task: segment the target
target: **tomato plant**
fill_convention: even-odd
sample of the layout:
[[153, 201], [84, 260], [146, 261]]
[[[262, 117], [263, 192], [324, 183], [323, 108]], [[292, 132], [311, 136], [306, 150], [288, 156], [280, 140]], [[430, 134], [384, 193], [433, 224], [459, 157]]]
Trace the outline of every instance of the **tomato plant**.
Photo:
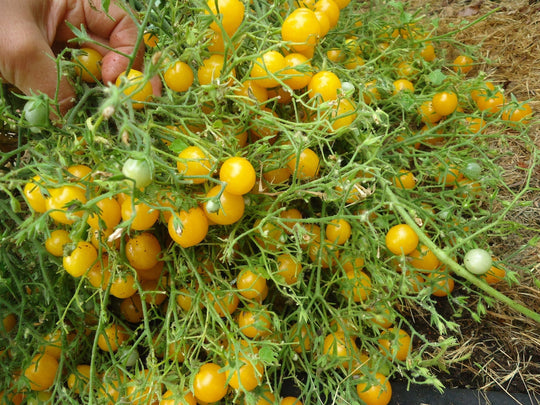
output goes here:
[[294, 155], [290, 157], [290, 159], [287, 163], [288, 167], [295, 176], [300, 180], [305, 180], [313, 178], [317, 176], [319, 171], [320, 165], [320, 160], [317, 154], [310, 148], [306, 148], [300, 152], [298, 156]]
[[428, 100], [423, 102], [420, 106], [418, 111], [422, 121], [427, 124], [432, 124], [436, 123], [442, 119], [442, 115], [437, 112], [433, 104], [432, 100]]
[[330, 359], [328, 360], [335, 362], [337, 359], [339, 364], [347, 369], [351, 363], [351, 361], [358, 349], [355, 342], [351, 337], [347, 336], [342, 332], [339, 331], [328, 334], [324, 339], [322, 351]]
[[248, 338], [257, 339], [263, 338], [269, 335], [272, 330], [271, 315], [269, 311], [263, 307], [258, 307], [254, 305], [250, 305], [249, 307], [241, 311], [238, 316], [238, 325], [241, 332]]
[[254, 393], [255, 395], [251, 397], [246, 396], [244, 400], [245, 405], [251, 404], [258, 405], [270, 405], [274, 404], [276, 400], [276, 396], [272, 390], [272, 388], [268, 384], [264, 384]]
[[528, 103], [524, 103], [518, 106], [512, 105], [508, 105], [502, 112], [502, 119], [510, 122], [511, 123], [522, 123], [526, 124], [529, 123], [533, 113], [531, 105]]
[[207, 306], [212, 306], [216, 313], [221, 317], [225, 317], [235, 312], [238, 306], [240, 301], [238, 296], [235, 291], [229, 291], [218, 289], [217, 290], [208, 292], [208, 301]]
[[311, 63], [307, 57], [300, 53], [289, 53], [284, 58], [286, 69], [282, 72], [284, 83], [292, 89], [294, 90], [298, 90], [303, 88], [309, 84], [313, 76]]
[[30, 181], [25, 184], [23, 190], [23, 194], [29, 206], [35, 211], [39, 213], [43, 213], [47, 211], [46, 198], [42, 192], [39, 185], [40, 177], [35, 175], [31, 182]]
[[[375, 2], [369, 6], [347, 0], [309, 0], [265, 2], [209, 0], [193, 2], [161, 2], [158, 8], [130, 0], [141, 51], [119, 55], [131, 71], [120, 75], [114, 86], [99, 80], [99, 57], [93, 51], [71, 50], [55, 55], [59, 78], [68, 74], [75, 93], [73, 108], [60, 117], [56, 100], [40, 96], [21, 97], [8, 85], [0, 90], [1, 140], [8, 134], [15, 140], [0, 160], [0, 256], [3, 321], [0, 342], [2, 400], [31, 402], [39, 397], [28, 389], [33, 382], [44, 388], [49, 402], [82, 401], [94, 393], [99, 403], [234, 403], [260, 404], [323, 403], [327, 392], [347, 403], [388, 403], [393, 379], [440, 384], [430, 354], [452, 349], [455, 325], [470, 316], [480, 319], [491, 296], [513, 306], [500, 281], [515, 282], [520, 270], [513, 255], [501, 254], [502, 260], [466, 253], [483, 245], [499, 251], [501, 244], [491, 242], [527, 230], [508, 215], [534, 206], [530, 199], [537, 162], [528, 156], [536, 150], [528, 133], [536, 105], [487, 80], [481, 51], [430, 25], [424, 16], [403, 2]], [[526, 162], [519, 162], [520, 192], [504, 182], [508, 173], [498, 166], [518, 144]], [[41, 360], [28, 370], [35, 353], [51, 355], [63, 369], [41, 385]], [[428, 319], [439, 332], [435, 338], [416, 326], [419, 319]], [[284, 384], [294, 383], [298, 397], [281, 398]], [[77, 26], [73, 43], [88, 44], [85, 32]], [[517, 305], [519, 311], [535, 320], [533, 310]], [[84, 69], [81, 56], [95, 56]], [[92, 71], [91, 82], [79, 76]]]
[[396, 95], [400, 92], [405, 91], [414, 92], [414, 86], [412, 82], [406, 79], [399, 79], [393, 82], [394, 90], [393, 92], [395, 96]]
[[125, 320], [132, 323], [137, 323], [141, 322], [144, 318], [144, 314], [142, 306], [142, 302], [140, 296], [137, 294], [133, 295], [133, 296], [123, 299], [120, 305], [120, 311]]
[[485, 280], [488, 284], [495, 284], [505, 279], [506, 271], [502, 268], [494, 265], [490, 267], [490, 268], [487, 272], [480, 275], [481, 278]]
[[122, 299], [130, 297], [136, 293], [137, 289], [136, 280], [134, 274], [118, 272], [109, 278], [109, 291], [112, 296]]
[[240, 294], [246, 298], [251, 299], [257, 299], [262, 301], [267, 293], [268, 289], [266, 279], [261, 276], [256, 269], [253, 271], [248, 268], [244, 268], [239, 274], [237, 278], [237, 286]]
[[299, 261], [289, 254], [284, 253], [278, 256], [277, 259], [278, 269], [277, 274], [282, 277], [286, 283], [290, 285], [296, 283], [302, 271], [302, 265], [300, 261]]
[[332, 117], [334, 120], [332, 126], [333, 131], [337, 131], [342, 128], [348, 129], [357, 117], [355, 104], [348, 99], [344, 98], [339, 100], [337, 106], [333, 108], [332, 113]]
[[291, 396], [289, 396], [284, 398], [280, 401], [280, 405], [303, 405], [302, 401], [299, 398]]
[[[203, 61], [203, 64], [199, 68], [197, 72], [198, 81], [200, 85], [207, 85], [219, 83], [225, 83], [229, 84], [232, 83], [232, 80], [223, 81], [227, 73], [223, 71], [225, 64], [225, 59], [223, 55], [217, 54], [213, 54]], [[235, 77], [235, 72], [233, 69], [230, 74]]]
[[96, 261], [88, 270], [85, 276], [88, 281], [93, 287], [98, 288], [105, 290], [108, 286], [111, 276], [111, 272], [109, 266], [109, 260], [107, 255], [103, 255], [96, 260]]
[[75, 371], [68, 376], [67, 381], [68, 388], [77, 394], [82, 394], [88, 392], [88, 384], [90, 379], [91, 369], [90, 365], [82, 364], [76, 366]]
[[307, 352], [311, 351], [311, 338], [308, 330], [305, 325], [298, 325], [298, 323], [294, 323], [290, 329], [289, 336], [293, 344], [293, 348], [295, 352], [300, 353]]
[[416, 180], [413, 173], [410, 171], [405, 169], [401, 169], [398, 175], [393, 178], [393, 182], [394, 184], [397, 188], [406, 189], [413, 189], [416, 185]]
[[394, 358], [401, 361], [405, 361], [411, 350], [411, 337], [405, 330], [396, 328], [389, 328], [381, 333], [378, 342], [384, 355]]
[[439, 267], [440, 263], [439, 259], [437, 257], [433, 252], [433, 251], [423, 244], [419, 244], [412, 252], [408, 254], [409, 259], [408, 263], [413, 267], [420, 270], [431, 271], [435, 270]]
[[162, 398], [158, 405], [173, 405], [177, 404], [179, 399], [183, 400], [185, 404], [190, 405], [196, 405], [197, 401], [191, 392], [186, 392], [183, 396], [179, 395], [179, 396], [175, 395], [175, 392], [169, 389], [162, 396]]
[[494, 86], [488, 86], [487, 89], [480, 90], [478, 94], [474, 98], [477, 106], [480, 111], [485, 111], [489, 113], [495, 114], [501, 110], [505, 102], [505, 98], [503, 93], [493, 88], [494, 89], [488, 88]]
[[259, 103], [263, 103], [268, 100], [269, 96], [266, 88], [259, 85], [256, 80], [252, 80], [248, 79], [239, 84], [240, 85], [234, 89], [234, 94], [242, 97], [242, 101], [252, 103], [258, 102]]
[[332, 242], [342, 245], [351, 237], [352, 232], [350, 223], [343, 219], [335, 219], [330, 222], [326, 227], [326, 238]]
[[277, 51], [268, 51], [255, 61], [252, 67], [250, 75], [255, 84], [264, 88], [270, 88], [278, 86], [282, 73], [286, 66], [286, 62], [284, 56]]
[[473, 62], [474, 62], [472, 58], [466, 55], [459, 55], [454, 59], [452, 68], [456, 73], [465, 74], [466, 74], [472, 70], [473, 66]]
[[15, 328], [15, 327], [17, 323], [17, 318], [14, 314], [10, 313], [3, 317], [2, 321], [3, 333], [8, 333]]
[[143, 40], [146, 46], [150, 48], [154, 48], [158, 45], [159, 41], [159, 37], [154, 33], [149, 31], [145, 32], [143, 36]]
[[372, 285], [370, 277], [364, 272], [360, 270], [353, 269], [346, 271], [346, 278], [343, 285], [342, 294], [346, 297], [351, 299], [355, 302], [362, 302], [366, 300], [371, 293], [371, 289]]
[[237, 390], [247, 391], [251, 391], [259, 385], [262, 379], [263, 369], [254, 365], [247, 360], [240, 358], [237, 362], [236, 366], [228, 366], [231, 367], [235, 367], [235, 369], [227, 371], [227, 376], [228, 384], [233, 388]]
[[439, 297], [444, 297], [449, 295], [454, 290], [455, 282], [451, 275], [443, 268], [433, 272], [427, 273], [426, 282], [430, 284], [432, 291], [432, 295]]

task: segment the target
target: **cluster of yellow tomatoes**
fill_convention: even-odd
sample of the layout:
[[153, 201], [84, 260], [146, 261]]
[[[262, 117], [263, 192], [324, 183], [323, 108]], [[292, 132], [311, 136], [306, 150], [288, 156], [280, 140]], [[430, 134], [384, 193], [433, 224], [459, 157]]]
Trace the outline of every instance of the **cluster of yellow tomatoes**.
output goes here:
[[[77, 290], [95, 304], [84, 319], [88, 329], [83, 337], [59, 328], [48, 334], [30, 361], [18, 370], [18, 384], [27, 388], [5, 394], [0, 401], [49, 400], [60, 394], [55, 384], [65, 384], [75, 396], [96, 398], [97, 403], [170, 404], [244, 403], [262, 405], [315, 403], [319, 397], [313, 375], [320, 373], [333, 392], [325, 395], [375, 405], [390, 402], [392, 364], [416, 364], [421, 355], [414, 352], [411, 325], [396, 308], [397, 297], [414, 300], [417, 296], [443, 297], [454, 291], [454, 277], [433, 251], [420, 242], [416, 231], [399, 219], [390, 206], [373, 200], [385, 186], [408, 199], [419, 187], [416, 169], [398, 157], [438, 148], [450, 141], [445, 121], [471, 137], [481, 135], [492, 116], [516, 126], [531, 118], [530, 105], [507, 102], [501, 89], [482, 79], [468, 96], [458, 91], [475, 62], [461, 54], [448, 66], [434, 93], [421, 70], [438, 59], [428, 33], [412, 22], [394, 26], [381, 19], [376, 31], [362, 17], [367, 10], [346, 0], [300, 0], [248, 5], [243, 0], [208, 0], [196, 21], [205, 21], [200, 62], [173, 58], [157, 32], [144, 35], [170, 100], [187, 100], [196, 93], [200, 117], [187, 113], [185, 119], [164, 123], [153, 137], [154, 146], [171, 166], [157, 174], [149, 157], [130, 159], [111, 172], [93, 167], [107, 158], [86, 160], [84, 142], [77, 163], [50, 173], [36, 173], [21, 189], [31, 212], [48, 217], [49, 230], [44, 248], [76, 282]], [[438, 191], [454, 189], [453, 199], [472, 200], [482, 192], [478, 165], [463, 166], [448, 159], [437, 162], [425, 182]], [[152, 87], [147, 74], [133, 70], [119, 76], [116, 85], [124, 103], [144, 114], [172, 107], [152, 98]], [[242, 52], [242, 41], [250, 41], [245, 19], [254, 19], [267, 12], [279, 26], [264, 48]], [[65, 347], [78, 339], [90, 339], [93, 355], [64, 375], [60, 369]], [[86, 48], [73, 60], [82, 81], [99, 84], [101, 54]], [[391, 156], [393, 168], [378, 167], [370, 153], [374, 145]], [[292, 377], [305, 390], [296, 396], [279, 393], [283, 381]], [[415, 220], [426, 229], [436, 209], [426, 201]], [[388, 117], [391, 121], [383, 132], [394, 134], [383, 141], [366, 135]], [[503, 280], [505, 271], [495, 266], [483, 276], [488, 284]], [[16, 329], [17, 318], [12, 314], [4, 318], [4, 332]], [[392, 81], [382, 82], [376, 69], [390, 68]], [[123, 106], [117, 105], [105, 117], [112, 120]], [[342, 382], [349, 384], [349, 391], [339, 392]], [[445, 242], [458, 243], [453, 233]], [[120, 143], [131, 144], [123, 134]], [[214, 115], [225, 110], [225, 118]]]

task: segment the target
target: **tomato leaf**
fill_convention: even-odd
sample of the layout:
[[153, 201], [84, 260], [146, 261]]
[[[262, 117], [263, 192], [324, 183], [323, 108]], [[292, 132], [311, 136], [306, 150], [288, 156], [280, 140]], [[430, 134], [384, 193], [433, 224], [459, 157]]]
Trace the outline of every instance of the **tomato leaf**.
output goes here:
[[271, 348], [267, 346], [265, 346], [260, 349], [259, 354], [259, 358], [266, 364], [271, 364], [276, 362], [277, 358], [277, 353]]
[[180, 152], [188, 147], [188, 145], [184, 140], [177, 138], [169, 145], [169, 149], [173, 152], [176, 153], [180, 153]]
[[437, 86], [441, 85], [446, 79], [446, 75], [439, 69], [435, 69], [428, 75], [427, 79], [432, 85]]

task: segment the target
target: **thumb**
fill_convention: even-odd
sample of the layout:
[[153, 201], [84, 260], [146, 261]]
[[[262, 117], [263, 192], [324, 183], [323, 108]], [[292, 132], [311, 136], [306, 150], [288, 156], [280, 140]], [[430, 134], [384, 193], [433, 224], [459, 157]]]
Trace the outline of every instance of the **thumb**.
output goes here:
[[[1, 35], [0, 46], [0, 74], [9, 82], [18, 88], [27, 95], [43, 92], [58, 104], [58, 111], [62, 116], [73, 105], [75, 94], [74, 90], [65, 76], [59, 77], [58, 71], [54, 55], [43, 33], [38, 26], [30, 21], [18, 21], [8, 35]], [[54, 109], [51, 113], [51, 118], [57, 118]]]

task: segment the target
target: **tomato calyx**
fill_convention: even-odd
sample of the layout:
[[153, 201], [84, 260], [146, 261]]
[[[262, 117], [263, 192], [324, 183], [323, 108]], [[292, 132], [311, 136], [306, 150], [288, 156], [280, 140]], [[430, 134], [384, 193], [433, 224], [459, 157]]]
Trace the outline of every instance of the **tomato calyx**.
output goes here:
[[219, 194], [218, 196], [207, 201], [206, 206], [206, 208], [207, 212], [211, 213], [215, 213], [218, 212], [221, 207], [220, 198]]

